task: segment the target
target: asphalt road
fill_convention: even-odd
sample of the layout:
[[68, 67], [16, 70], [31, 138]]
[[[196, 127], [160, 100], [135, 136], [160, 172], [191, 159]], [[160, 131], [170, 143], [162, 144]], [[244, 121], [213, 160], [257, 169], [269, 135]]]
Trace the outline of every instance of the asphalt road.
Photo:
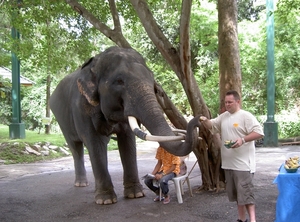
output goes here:
[[[86, 159], [87, 172], [90, 186], [83, 188], [77, 188], [73, 186], [74, 176], [72, 156], [56, 160], [32, 164], [0, 165], [0, 222], [18, 222], [83, 221], [128, 221], [132, 222], [139, 221], [171, 221], [224, 222], [237, 221], [236, 205], [228, 201], [225, 192], [200, 192], [196, 189], [201, 185], [201, 174], [197, 164], [190, 176], [193, 189], [193, 197], [189, 196], [186, 185], [184, 186], [185, 192], [183, 199], [183, 204], [178, 204], [175, 192], [174, 186], [170, 184], [171, 203], [167, 205], [152, 202], [154, 195], [144, 186], [146, 197], [132, 200], [123, 198], [122, 169], [118, 151], [109, 151], [109, 169], [118, 197], [118, 203], [111, 205], [97, 205], [94, 201], [94, 181], [88, 157]], [[276, 199], [278, 193], [276, 185], [272, 183], [277, 174], [279, 166], [283, 163], [288, 153], [300, 153], [300, 146], [285, 146], [273, 148], [257, 148], [257, 171], [255, 175], [255, 185], [257, 205], [257, 221], [271, 222], [275, 220]], [[151, 171], [155, 163], [154, 156], [157, 147], [156, 143], [147, 142], [138, 145], [138, 165], [140, 178]], [[197, 160], [192, 153], [187, 161], [189, 171]]]

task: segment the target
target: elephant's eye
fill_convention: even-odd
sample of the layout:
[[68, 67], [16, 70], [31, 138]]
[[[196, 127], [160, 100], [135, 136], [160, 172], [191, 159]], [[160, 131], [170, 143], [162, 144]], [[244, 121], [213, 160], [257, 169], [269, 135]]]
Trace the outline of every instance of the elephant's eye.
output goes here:
[[121, 79], [116, 79], [114, 82], [114, 84], [120, 85], [124, 85], [124, 81]]

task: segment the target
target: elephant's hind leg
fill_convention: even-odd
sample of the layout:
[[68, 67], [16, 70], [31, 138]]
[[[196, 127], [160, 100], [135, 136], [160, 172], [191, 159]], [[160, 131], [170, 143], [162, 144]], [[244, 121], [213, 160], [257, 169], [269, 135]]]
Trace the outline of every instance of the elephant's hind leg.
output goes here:
[[68, 142], [71, 151], [73, 156], [75, 172], [75, 181], [74, 186], [79, 187], [85, 187], [89, 185], [87, 178], [86, 173], [84, 162], [84, 152], [83, 143], [81, 142]]

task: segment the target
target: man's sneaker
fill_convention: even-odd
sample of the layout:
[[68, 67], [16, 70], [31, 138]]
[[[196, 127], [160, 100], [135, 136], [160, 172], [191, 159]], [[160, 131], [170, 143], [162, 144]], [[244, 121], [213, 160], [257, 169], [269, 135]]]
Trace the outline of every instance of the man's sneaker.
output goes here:
[[[237, 222], [243, 222], [242, 220], [238, 219]], [[249, 222], [248, 221], [247, 218], [244, 222]]]
[[164, 199], [164, 197], [161, 197], [161, 199], [158, 195], [155, 199], [154, 197], [154, 202], [163, 201]]
[[164, 199], [163, 204], [167, 204], [170, 203], [170, 195], [167, 195]]

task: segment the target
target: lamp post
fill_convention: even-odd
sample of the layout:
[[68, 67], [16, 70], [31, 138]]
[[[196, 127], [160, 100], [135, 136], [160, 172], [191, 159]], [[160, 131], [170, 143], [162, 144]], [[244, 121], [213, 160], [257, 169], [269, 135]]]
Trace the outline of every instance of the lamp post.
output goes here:
[[[11, 139], [20, 139], [25, 138], [25, 124], [21, 122], [21, 115], [20, 94], [20, 62], [17, 57], [15, 52], [16, 48], [16, 46], [12, 51], [12, 90], [11, 94], [12, 96], [12, 122], [9, 126], [9, 135]], [[20, 35], [16, 28], [12, 27], [11, 31], [11, 35], [14, 41], [18, 40]], [[13, 12], [12, 17], [13, 21], [17, 15], [17, 13]], [[22, 0], [17, 0], [18, 8]]]
[[275, 113], [275, 89], [274, 54], [274, 9], [273, 0], [266, 0], [267, 18], [267, 119], [264, 125], [264, 135], [265, 133], [264, 142], [264, 147], [278, 147], [278, 123], [276, 122], [274, 117]]

